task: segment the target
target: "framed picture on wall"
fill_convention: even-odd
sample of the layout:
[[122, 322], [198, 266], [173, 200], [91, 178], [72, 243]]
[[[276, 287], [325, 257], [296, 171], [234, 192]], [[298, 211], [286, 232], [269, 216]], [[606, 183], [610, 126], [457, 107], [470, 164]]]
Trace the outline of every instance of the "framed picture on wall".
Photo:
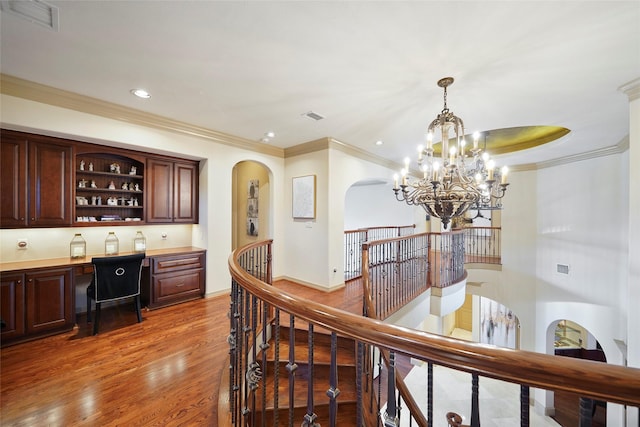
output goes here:
[[316, 175], [308, 175], [306, 176], [294, 177], [292, 180], [292, 215], [294, 219], [315, 219], [316, 199]]

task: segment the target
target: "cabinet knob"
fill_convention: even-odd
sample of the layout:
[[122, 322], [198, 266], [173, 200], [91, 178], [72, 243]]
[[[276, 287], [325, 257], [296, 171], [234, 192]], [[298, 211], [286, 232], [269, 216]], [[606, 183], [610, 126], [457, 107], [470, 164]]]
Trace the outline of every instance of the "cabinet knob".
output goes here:
[[35, 218], [33, 217], [32, 216], [31, 221], [35, 221]]

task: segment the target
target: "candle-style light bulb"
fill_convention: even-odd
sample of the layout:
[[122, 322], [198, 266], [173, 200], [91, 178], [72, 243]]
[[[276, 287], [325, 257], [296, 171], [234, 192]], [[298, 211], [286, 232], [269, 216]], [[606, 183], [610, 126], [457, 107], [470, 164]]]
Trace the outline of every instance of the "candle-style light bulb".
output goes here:
[[449, 151], [450, 157], [449, 162], [450, 164], [454, 164], [455, 162], [455, 158], [457, 151], [456, 147], [451, 147]]
[[475, 151], [478, 147], [478, 144], [480, 135], [477, 131], [473, 133], [473, 148]]
[[403, 168], [401, 171], [402, 179], [402, 185], [405, 186], [407, 185], [407, 176], [408, 170], [407, 168]]
[[419, 162], [421, 162], [423, 158], [424, 145], [418, 145], [417, 149], [418, 151], [418, 158]]
[[427, 165], [423, 165], [422, 168], [423, 174], [423, 178], [426, 179], [427, 179], [428, 172], [428, 168]]
[[432, 181], [437, 181], [438, 179], [438, 174], [440, 166], [441, 165], [437, 162], [434, 162], [433, 164], [433, 168]]
[[507, 178], [508, 170], [509, 170], [507, 166], [503, 166], [501, 170], [502, 175], [501, 176], [501, 184], [506, 184], [507, 182]]
[[398, 189], [398, 178], [399, 178], [398, 174], [394, 174], [393, 179], [394, 177], [394, 189]]
[[495, 163], [493, 160], [489, 160], [487, 163], [488, 176], [488, 180], [492, 180], [494, 179], [494, 175]]
[[427, 135], [427, 149], [432, 149], [433, 132], [428, 132]]

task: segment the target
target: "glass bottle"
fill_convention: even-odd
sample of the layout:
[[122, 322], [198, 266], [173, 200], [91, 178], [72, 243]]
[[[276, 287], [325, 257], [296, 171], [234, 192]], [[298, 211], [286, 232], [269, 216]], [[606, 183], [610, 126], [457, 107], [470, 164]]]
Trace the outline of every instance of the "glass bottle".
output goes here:
[[105, 241], [105, 255], [118, 255], [119, 251], [119, 240], [115, 234], [114, 232], [109, 232], [107, 237]]
[[143, 235], [141, 231], [137, 231], [137, 232], [133, 240], [133, 244], [134, 252], [145, 252], [146, 250], [146, 239], [144, 235]]
[[80, 258], [84, 258], [86, 255], [86, 242], [80, 233], [76, 233], [72, 239], [70, 243], [70, 257], [73, 259]]

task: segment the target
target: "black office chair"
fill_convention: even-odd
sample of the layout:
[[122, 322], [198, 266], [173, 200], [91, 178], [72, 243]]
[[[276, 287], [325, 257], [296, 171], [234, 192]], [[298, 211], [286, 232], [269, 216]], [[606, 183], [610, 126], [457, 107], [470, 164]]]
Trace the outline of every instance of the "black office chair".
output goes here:
[[101, 303], [110, 301], [114, 301], [133, 297], [137, 314], [138, 323], [142, 322], [140, 298], [140, 285], [142, 269], [142, 262], [145, 257], [144, 252], [140, 254], [92, 258], [94, 273], [91, 283], [87, 288], [87, 321], [91, 323], [92, 299], [96, 302], [95, 320], [93, 327], [93, 335], [98, 333]]

